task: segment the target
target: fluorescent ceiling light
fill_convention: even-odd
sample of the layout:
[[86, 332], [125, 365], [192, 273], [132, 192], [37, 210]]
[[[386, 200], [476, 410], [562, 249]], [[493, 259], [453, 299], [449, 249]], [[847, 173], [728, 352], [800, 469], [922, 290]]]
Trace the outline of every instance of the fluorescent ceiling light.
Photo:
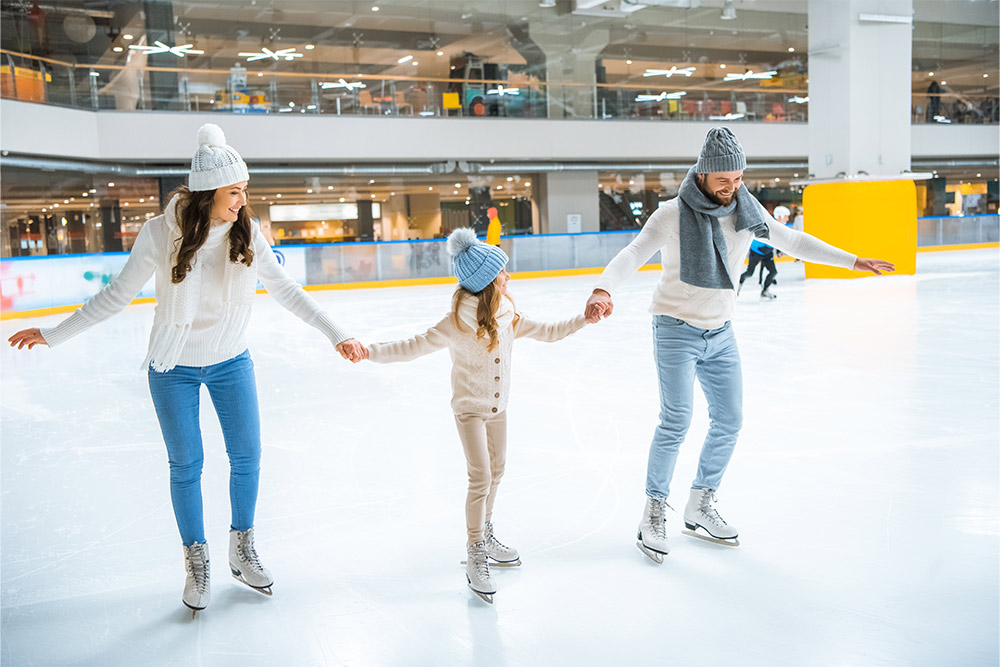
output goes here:
[[186, 44], [178, 46], [169, 46], [158, 40], [154, 42], [155, 46], [135, 45], [129, 45], [129, 49], [134, 50], [142, 51], [149, 55], [159, 54], [168, 52], [178, 57], [183, 57], [186, 55], [200, 55], [205, 51], [192, 49], [193, 44]]
[[498, 85], [497, 88], [487, 90], [487, 94], [496, 94], [500, 96], [509, 95], [519, 95], [519, 88], [506, 88], [502, 85]]
[[656, 69], [647, 69], [643, 74], [644, 77], [658, 76], [661, 75], [671, 78], [675, 74], [683, 75], [689, 78], [696, 69], [695, 67], [678, 68], [675, 66], [671, 66], [670, 70]]
[[329, 82], [322, 82], [319, 84], [321, 88], [325, 89], [338, 88], [344, 88], [348, 90], [352, 90], [356, 88], [366, 88], [366, 85], [360, 82], [347, 82], [342, 78], [337, 82], [333, 83]]
[[727, 81], [741, 80], [756, 79], [769, 79], [776, 75], [778, 71], [754, 72], [751, 70], [747, 70], [746, 72], [741, 74], [735, 73], [731, 73], [727, 74], [724, 80]]
[[294, 47], [273, 51], [263, 46], [260, 52], [241, 52], [237, 54], [241, 57], [246, 57], [248, 63], [249, 62], [271, 58], [276, 61], [280, 59], [291, 60], [303, 57], [302, 53], [296, 53]]
[[657, 95], [639, 95], [636, 97], [636, 101], [650, 101], [655, 102], [662, 101], [666, 99], [679, 99], [686, 94], [686, 91], [682, 91], [670, 93], [664, 91]]
[[797, 104], [803, 104], [809, 102], [809, 97], [793, 96], [786, 101]]
[[413, 55], [407, 55], [397, 60], [397, 64], [403, 64], [413, 59]]

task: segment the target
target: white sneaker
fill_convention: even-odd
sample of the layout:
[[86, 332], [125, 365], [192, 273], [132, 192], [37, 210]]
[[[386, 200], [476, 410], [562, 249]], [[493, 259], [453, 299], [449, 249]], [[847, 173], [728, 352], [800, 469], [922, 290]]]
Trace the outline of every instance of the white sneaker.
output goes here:
[[211, 597], [210, 584], [210, 570], [209, 553], [207, 543], [196, 543], [183, 547], [184, 553], [186, 576], [182, 600], [184, 604], [195, 612], [202, 610], [208, 605]]
[[473, 592], [485, 601], [492, 604], [496, 588], [489, 571], [485, 541], [481, 541], [467, 545], [467, 554], [466, 569], [468, 585]]
[[738, 532], [735, 527], [728, 524], [721, 516], [713, 504], [717, 499], [712, 489], [691, 489], [688, 502], [684, 511], [684, 522], [687, 529], [696, 533], [700, 529], [716, 540], [737, 543]]
[[499, 542], [495, 537], [493, 531], [493, 526], [491, 522], [486, 522], [484, 532], [486, 553], [489, 558], [503, 566], [512, 566], [520, 564], [519, 555], [518, 551]]
[[254, 540], [254, 528], [243, 531], [230, 530], [229, 555], [229, 563], [233, 577], [252, 588], [267, 595], [271, 595], [270, 587], [274, 584], [270, 572], [261, 563], [255, 549]]
[[648, 557], [655, 562], [662, 563], [662, 556], [669, 553], [669, 547], [666, 532], [666, 511], [669, 507], [665, 498], [658, 498], [647, 496], [643, 516], [638, 528], [637, 541], [638, 548]]

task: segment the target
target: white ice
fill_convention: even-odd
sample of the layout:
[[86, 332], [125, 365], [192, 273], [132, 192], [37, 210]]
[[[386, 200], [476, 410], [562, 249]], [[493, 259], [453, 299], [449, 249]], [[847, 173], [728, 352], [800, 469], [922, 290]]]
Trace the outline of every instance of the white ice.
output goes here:
[[[656, 273], [641, 272], [619, 291], [613, 317], [554, 345], [525, 340], [515, 343], [508, 463], [494, 517], [499, 538], [521, 550], [522, 568], [494, 572], [499, 591], [491, 607], [467, 590], [463, 568], [465, 468], [449, 407], [449, 361], [445, 351], [398, 366], [351, 365], [336, 356], [324, 338], [265, 296], [258, 297], [249, 333], [262, 406], [264, 453], [257, 525], [258, 549], [277, 580], [270, 599], [234, 582], [227, 570], [228, 467], [215, 414], [205, 392], [202, 419], [207, 451], [203, 483], [213, 574], [213, 603], [195, 620], [182, 605], [182, 551], [169, 502], [166, 459], [141, 364], [153, 306], [136, 306], [56, 349], [2, 352], [2, 660], [4, 665], [846, 665], [995, 665], [998, 657], [998, 390], [1000, 342], [998, 250], [920, 254], [917, 275], [844, 281], [805, 281], [801, 264], [781, 264], [776, 302], [761, 302], [750, 288], [738, 300], [735, 323], [744, 363], [746, 417], [740, 443], [719, 494], [723, 514], [741, 533], [737, 550], [681, 536], [680, 514], [707, 424], [702, 396], [675, 475], [670, 555], [657, 567], [635, 549], [648, 446], [659, 409], [647, 309]], [[340, 324], [367, 342], [413, 335], [447, 311], [451, 286], [314, 292]], [[518, 309], [545, 320], [580, 311], [594, 277], [512, 281]], [[54, 317], [3, 322], [4, 339], [20, 328], [56, 323]]]

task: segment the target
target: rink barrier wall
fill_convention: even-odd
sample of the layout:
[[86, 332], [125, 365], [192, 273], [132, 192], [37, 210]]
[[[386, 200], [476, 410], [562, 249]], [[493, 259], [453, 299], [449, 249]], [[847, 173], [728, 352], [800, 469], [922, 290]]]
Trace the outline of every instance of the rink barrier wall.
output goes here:
[[[429, 240], [278, 246], [273, 249], [287, 272], [308, 290], [360, 289], [454, 283], [444, 239]], [[124, 267], [128, 252], [9, 258], [0, 259], [0, 320], [35, 317], [71, 312], [102, 289]], [[501, 238], [501, 246], [510, 258], [507, 269], [517, 279], [599, 274], [611, 259], [635, 237], [637, 230], [572, 234], [506, 236]], [[918, 218], [918, 246], [918, 250], [951, 250], [998, 247], [1000, 215], [957, 218]], [[138, 304], [155, 302], [152, 278], [132, 303]], [[656, 270], [661, 262], [657, 253], [643, 269]]]

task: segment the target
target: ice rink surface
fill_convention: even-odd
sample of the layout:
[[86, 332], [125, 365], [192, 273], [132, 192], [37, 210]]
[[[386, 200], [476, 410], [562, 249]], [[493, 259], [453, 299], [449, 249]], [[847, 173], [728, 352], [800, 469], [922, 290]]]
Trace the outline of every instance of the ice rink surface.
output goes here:
[[[235, 582], [227, 571], [228, 466], [214, 409], [203, 390], [206, 526], [213, 566], [213, 600], [195, 621], [180, 601], [184, 576], [180, 543], [169, 502], [167, 462], [141, 364], [154, 307], [138, 305], [56, 349], [2, 352], [2, 659], [5, 665], [359, 665], [763, 665], [882, 666], [997, 665], [998, 656], [998, 515], [1000, 340], [998, 250], [920, 254], [917, 275], [845, 281], [804, 281], [802, 264], [781, 264], [775, 302], [761, 302], [751, 287], [739, 297], [734, 321], [745, 368], [745, 426], [719, 497], [722, 514], [741, 531], [737, 550], [681, 536], [681, 513], [708, 421], [700, 391], [688, 440], [680, 452], [668, 528], [673, 551], [657, 567], [635, 549], [648, 447], [658, 410], [648, 305], [657, 272], [640, 272], [618, 292], [614, 316], [553, 345], [522, 339], [515, 343], [507, 470], [494, 514], [498, 537], [521, 551], [521, 569], [493, 571], [499, 589], [492, 607], [468, 591], [463, 570], [465, 463], [449, 408], [449, 358], [444, 351], [404, 365], [351, 364], [338, 357], [324, 338], [265, 296], [258, 297], [249, 333], [262, 407], [264, 454], [256, 527], [258, 550], [275, 577], [274, 597], [266, 598]], [[338, 323], [364, 342], [410, 336], [435, 323], [447, 310], [452, 286], [313, 292]], [[539, 319], [562, 319], [581, 310], [594, 276], [511, 281], [517, 308]], [[22, 327], [54, 324], [60, 317], [2, 322], [4, 339]]]

